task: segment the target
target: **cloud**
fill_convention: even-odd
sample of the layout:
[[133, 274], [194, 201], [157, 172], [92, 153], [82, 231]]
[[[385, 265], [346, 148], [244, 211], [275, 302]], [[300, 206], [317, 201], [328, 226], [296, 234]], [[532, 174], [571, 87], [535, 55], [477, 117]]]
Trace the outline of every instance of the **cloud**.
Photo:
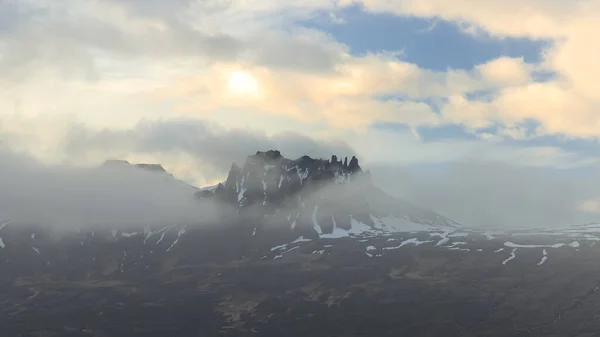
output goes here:
[[466, 28], [470, 25], [489, 33], [500, 37], [507, 36], [525, 36], [535, 38], [542, 38], [560, 36], [565, 25], [589, 12], [590, 8], [597, 7], [597, 3], [593, 1], [574, 1], [552, 0], [548, 1], [530, 0], [507, 6], [505, 2], [498, 0], [486, 0], [475, 3], [468, 0], [461, 0], [451, 3], [440, 0], [365, 0], [361, 1], [346, 1], [350, 3], [362, 4], [367, 10], [375, 12], [388, 12], [400, 15], [409, 15], [428, 18], [440, 18], [447, 21], [462, 23]]
[[[469, 31], [489, 38], [520, 37], [551, 40], [552, 44], [538, 64], [525, 63], [524, 59], [503, 57], [463, 70], [430, 71], [404, 60], [401, 52], [389, 51], [352, 55], [349, 48], [324, 32], [304, 27], [299, 23], [325, 12], [339, 18], [341, 8], [360, 2], [300, 0], [292, 3], [263, 0], [250, 3], [243, 1], [98, 1], [84, 2], [71, 0], [55, 3], [35, 1], [5, 1], [0, 4], [0, 14], [9, 13], [0, 30], [0, 117], [0, 132], [9, 148], [30, 152], [46, 162], [61, 156], [61, 138], [75, 122], [92, 134], [106, 133], [122, 141], [106, 140], [113, 148], [138, 146], [136, 132], [140, 120], [201, 119], [236, 129], [252, 128], [265, 130], [270, 135], [292, 129], [322, 138], [330, 134], [368, 136], [369, 126], [377, 122], [402, 123], [410, 127], [461, 124], [476, 134], [478, 129], [497, 126], [498, 134], [485, 131], [491, 138], [501, 136], [525, 139], [542, 134], [559, 134], [582, 137], [596, 137], [597, 110], [600, 105], [595, 86], [597, 51], [595, 47], [598, 8], [592, 0], [571, 2], [526, 0], [518, 9], [496, 0], [451, 4], [438, 0], [362, 1], [365, 10], [454, 22]], [[174, 147], [160, 153], [138, 152], [134, 156], [179, 161], [189, 176], [196, 164], [191, 152]], [[242, 73], [256, 84], [257, 91], [231, 90], [232, 72]], [[537, 83], [531, 74], [537, 71], [556, 73], [555, 79]], [[520, 126], [525, 119], [540, 122], [533, 135], [526, 133]], [[474, 98], [478, 92], [489, 92], [485, 99]], [[464, 152], [469, 150], [473, 146], [466, 143]], [[432, 108], [431, 101], [442, 102]]]
[[[596, 19], [600, 14], [600, 1], [544, 1], [530, 0], [507, 6], [505, 2], [494, 0], [480, 1], [476, 3], [467, 0], [449, 3], [442, 0], [400, 0], [396, 1], [366, 0], [353, 2], [362, 4], [367, 10], [375, 12], [390, 12], [402, 16], [411, 16], [425, 18], [439, 18], [456, 23], [466, 31], [478, 35], [484, 34], [493, 38], [513, 37], [548, 40], [552, 42], [550, 47], [544, 51], [542, 62], [535, 66], [542, 70], [558, 74], [557, 79], [543, 83], [535, 83], [529, 77], [522, 64], [513, 60], [502, 58], [479, 67], [483, 76], [500, 84], [499, 91], [492, 102], [482, 102], [475, 100], [452, 99], [445, 112], [453, 111], [447, 118], [474, 128], [492, 122], [504, 123], [508, 125], [527, 119], [535, 119], [542, 123], [542, 132], [587, 137], [596, 137], [595, 127], [600, 121], [596, 112], [600, 106], [600, 94], [595, 83], [600, 74], [600, 68], [595, 63], [600, 55], [600, 37], [596, 33], [600, 28], [600, 22]], [[451, 97], [462, 95], [455, 93]], [[469, 111], [463, 113], [457, 110]]]
[[505, 142], [498, 136], [481, 133], [479, 139], [448, 139], [429, 141], [424, 141], [414, 136], [412, 130], [396, 131], [371, 129], [367, 132], [359, 134], [350, 132], [339, 138], [348, 139], [348, 144], [360, 154], [363, 163], [368, 166], [376, 166], [386, 164], [394, 165], [427, 166], [477, 160], [484, 162], [511, 164], [517, 163], [521, 167], [540, 168], [569, 169], [598, 166], [600, 159], [596, 156], [583, 153], [572, 152], [558, 147], [531, 144], [527, 146], [512, 142]]
[[99, 131], [90, 130], [81, 125], [76, 125], [71, 128], [62, 145], [69, 159], [86, 163], [95, 163], [111, 158], [131, 160], [136, 163], [143, 159], [165, 160], [160, 162], [171, 172], [181, 179], [200, 184], [209, 184], [224, 178], [233, 160], [239, 164], [243, 165], [247, 156], [259, 150], [264, 151], [273, 149], [281, 151], [284, 156], [295, 159], [307, 154], [321, 158], [329, 158], [334, 154], [341, 156], [350, 156], [356, 153], [342, 141], [323, 139], [314, 139], [292, 132], [278, 133], [270, 136], [260, 131], [246, 129], [224, 128], [216, 124], [200, 120], [181, 119], [162, 121], [142, 121], [133, 128], [125, 130], [113, 130], [107, 129]]
[[553, 170], [531, 167], [525, 167], [497, 162], [472, 159], [465, 159], [431, 170], [427, 170], [406, 166], [397, 167], [385, 166], [375, 167], [371, 170], [376, 184], [393, 195], [405, 198], [424, 207], [428, 207], [465, 225], [495, 228], [534, 227], [559, 227], [598, 221], [598, 210], [597, 193], [599, 186], [600, 171], [596, 169], [583, 173], [579, 170]]
[[218, 204], [198, 204], [193, 195], [196, 190], [190, 186], [176, 180], [164, 173], [151, 172], [132, 167], [108, 167], [78, 168], [67, 166], [46, 166], [27, 156], [1, 151], [0, 156], [0, 218], [63, 227], [83, 227], [93, 225], [106, 226], [117, 225], [126, 227], [130, 225], [149, 226], [175, 222], [192, 223], [196, 224], [215, 221], [219, 213]]
[[526, 64], [522, 58], [517, 58], [501, 57], [484, 64], [476, 66], [476, 68], [484, 78], [493, 83], [497, 83], [499, 87], [512, 86], [526, 83], [530, 81], [531, 79], [531, 67]]

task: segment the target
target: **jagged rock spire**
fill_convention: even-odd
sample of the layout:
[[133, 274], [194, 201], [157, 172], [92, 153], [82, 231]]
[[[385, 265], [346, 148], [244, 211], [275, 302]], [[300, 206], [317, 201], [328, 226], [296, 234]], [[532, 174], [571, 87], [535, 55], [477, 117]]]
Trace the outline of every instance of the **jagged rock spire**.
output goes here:
[[231, 166], [227, 179], [224, 185], [225, 187], [230, 188], [235, 185], [239, 177], [241, 176], [242, 172], [239, 166], [234, 162]]
[[354, 156], [353, 155], [348, 166], [349, 170], [353, 172], [358, 171], [360, 168], [358, 164], [358, 159]]

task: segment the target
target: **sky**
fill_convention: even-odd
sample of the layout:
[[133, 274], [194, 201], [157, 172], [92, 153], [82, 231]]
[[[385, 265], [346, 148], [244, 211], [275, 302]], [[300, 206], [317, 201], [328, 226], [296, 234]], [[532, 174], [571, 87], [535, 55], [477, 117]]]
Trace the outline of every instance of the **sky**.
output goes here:
[[[197, 185], [209, 185], [223, 179], [232, 160], [239, 161], [255, 151], [276, 148], [289, 157], [307, 154], [318, 157], [356, 154], [364, 167], [380, 168], [380, 178], [409, 174], [414, 180], [399, 179], [392, 192], [474, 224], [493, 223], [500, 226], [525, 220], [540, 225], [577, 222], [600, 216], [600, 194], [591, 189], [598, 177], [600, 114], [599, 66], [600, 52], [600, 0], [524, 0], [517, 2], [494, 0], [329, 0], [201, 0], [0, 0], [0, 145], [4, 151], [30, 156], [47, 165], [93, 166], [111, 158], [160, 163], [178, 178]], [[468, 211], [477, 204], [481, 215]], [[513, 214], [498, 219], [499, 211]]]

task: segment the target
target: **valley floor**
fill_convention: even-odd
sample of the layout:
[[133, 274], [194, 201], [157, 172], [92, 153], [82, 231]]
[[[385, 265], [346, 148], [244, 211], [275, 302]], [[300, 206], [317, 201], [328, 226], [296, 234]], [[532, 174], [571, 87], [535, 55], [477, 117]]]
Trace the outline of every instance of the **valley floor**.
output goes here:
[[110, 277], [70, 280], [47, 274], [15, 278], [0, 291], [0, 327], [2, 336], [186, 337], [191, 336], [329, 336], [492, 336], [497, 337], [524, 336], [596, 336], [600, 328], [600, 269], [598, 265], [600, 246], [594, 245], [555, 250], [498, 248], [504, 241], [489, 240], [467, 251], [442, 249], [431, 245], [406, 245], [376, 257], [383, 244], [374, 243], [370, 258], [355, 240], [344, 239], [335, 241], [335, 248], [322, 252], [315, 242], [309, 242], [277, 259], [246, 258], [228, 262], [187, 263], [176, 256], [160, 270], [149, 276]]

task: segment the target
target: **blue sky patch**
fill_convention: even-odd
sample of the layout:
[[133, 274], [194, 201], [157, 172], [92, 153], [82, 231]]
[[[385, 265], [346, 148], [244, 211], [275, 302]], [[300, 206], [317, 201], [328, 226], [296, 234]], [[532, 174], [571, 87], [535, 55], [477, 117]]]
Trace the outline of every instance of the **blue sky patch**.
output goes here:
[[483, 35], [474, 36], [462, 33], [458, 25], [453, 23], [437, 19], [426, 19], [410, 17], [401, 17], [390, 14], [366, 12], [361, 6], [356, 5], [342, 9], [335, 15], [344, 20], [344, 24], [333, 24], [327, 12], [301, 24], [307, 27], [316, 28], [330, 34], [338, 41], [348, 45], [352, 54], [357, 55], [362, 55], [369, 52], [404, 50], [403, 60], [434, 71], [444, 71], [449, 68], [456, 69], [469, 69], [478, 64], [484, 63], [501, 56], [516, 57], [524, 57], [525, 62], [532, 63], [540, 61], [542, 51], [550, 44], [546, 41], [533, 41], [528, 39], [508, 38], [501, 39]]

